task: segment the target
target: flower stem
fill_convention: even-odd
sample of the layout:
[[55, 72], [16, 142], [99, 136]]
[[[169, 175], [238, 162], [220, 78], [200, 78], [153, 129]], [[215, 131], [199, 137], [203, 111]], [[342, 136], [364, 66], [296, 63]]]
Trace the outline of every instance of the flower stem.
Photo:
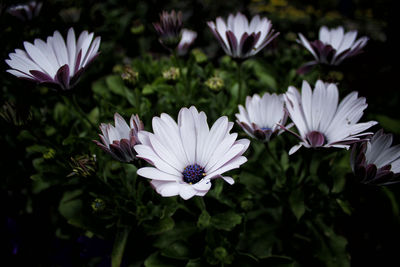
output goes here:
[[242, 77], [242, 62], [244, 61], [237, 61], [237, 69], [238, 87], [238, 95], [237, 99], [238, 99], [237, 103], [238, 105], [242, 103], [243, 95]]
[[119, 267], [121, 264], [125, 248], [129, 234], [132, 228], [128, 227], [123, 227], [125, 228], [118, 228], [117, 232], [112, 251], [111, 258], [112, 267]]
[[269, 145], [269, 142], [264, 142], [264, 146], [265, 146], [267, 152], [282, 172], [284, 172], [283, 168], [281, 164], [272, 152]]

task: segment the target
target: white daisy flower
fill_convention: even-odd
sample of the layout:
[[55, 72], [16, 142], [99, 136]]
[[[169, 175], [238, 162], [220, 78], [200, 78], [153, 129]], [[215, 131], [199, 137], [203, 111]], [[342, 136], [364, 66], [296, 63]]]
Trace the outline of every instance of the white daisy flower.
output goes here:
[[10, 14], [18, 18], [23, 21], [30, 20], [34, 19], [33, 18], [38, 16], [42, 7], [43, 3], [41, 2], [31, 1], [25, 4], [23, 4], [15, 5], [8, 8], [7, 11]]
[[351, 159], [351, 163], [352, 169], [356, 176], [360, 178], [361, 183], [377, 185], [386, 185], [400, 182], [399, 178], [400, 174], [400, 145], [392, 146], [393, 136], [392, 134], [384, 134], [382, 129], [373, 135], [373, 136], [370, 140], [359, 145], [354, 145], [352, 150]]
[[151, 183], [157, 192], [165, 197], [179, 195], [185, 200], [195, 196], [204, 196], [210, 188], [212, 179], [221, 178], [230, 184], [235, 183], [231, 177], [221, 176], [225, 172], [237, 168], [248, 160], [243, 155], [250, 143], [247, 139], [236, 140], [238, 133], [229, 133], [233, 126], [233, 122], [228, 122], [228, 118], [224, 116], [218, 119], [209, 130], [205, 112], [198, 112], [194, 106], [187, 108], [182, 108], [179, 113], [177, 124], [168, 114], [163, 114], [159, 117], [154, 117], [152, 123], [154, 133], [142, 131], [138, 134], [141, 144], [134, 146], [139, 158], [143, 158], [155, 167], [145, 167], [138, 170], [138, 175], [151, 179]]
[[372, 133], [360, 133], [378, 123], [373, 121], [362, 123], [357, 123], [363, 115], [363, 111], [367, 108], [366, 99], [363, 97], [358, 97], [358, 92], [353, 92], [348, 95], [338, 104], [339, 100], [339, 94], [337, 86], [332, 83], [325, 83], [318, 79], [313, 93], [309, 84], [303, 80], [301, 95], [295, 87], [290, 86], [287, 93], [284, 96], [287, 109], [290, 117], [298, 129], [299, 135], [295, 135], [302, 141], [298, 144], [290, 149], [289, 154], [295, 153], [301, 146], [310, 147], [331, 147], [344, 148], [348, 149], [350, 144], [360, 141], [359, 138]]
[[281, 129], [280, 125], [285, 125], [287, 118], [287, 113], [284, 108], [284, 100], [283, 95], [279, 95], [266, 93], [261, 98], [258, 94], [254, 94], [253, 97], [247, 96], [246, 101], [246, 108], [239, 104], [239, 113], [236, 114], [237, 122], [243, 129], [246, 133], [252, 137], [268, 142], [272, 136], [279, 134]]
[[116, 113], [115, 112], [114, 118], [115, 122], [115, 126], [108, 124], [101, 123], [100, 128], [102, 135], [99, 136], [102, 142], [101, 144], [98, 140], [93, 140], [98, 146], [108, 153], [115, 159], [122, 162], [132, 162], [136, 158], [135, 154], [134, 146], [139, 143], [138, 136], [138, 132], [144, 129], [143, 122], [139, 119], [138, 115], [132, 115], [130, 119], [130, 125], [127, 124], [123, 117]]
[[177, 49], [177, 53], [180, 55], [185, 55], [187, 52], [189, 47], [190, 47], [197, 37], [197, 33], [194, 31], [188, 29], [184, 29], [182, 30], [181, 39], [176, 49]]
[[230, 14], [226, 22], [220, 17], [217, 18], [215, 23], [212, 21], [207, 22], [208, 25], [226, 53], [234, 58], [246, 58], [255, 55], [275, 38], [280, 34], [275, 32], [271, 23], [266, 17], [261, 18], [257, 15], [253, 17], [250, 24], [246, 16], [239, 12], [236, 15]]
[[68, 32], [66, 43], [59, 32], [55, 31], [53, 35], [48, 37], [46, 42], [40, 39], [35, 39], [34, 43], [24, 42], [24, 46], [25, 50], [16, 49], [14, 53], [10, 53], [6, 62], [11, 68], [6, 71], [17, 77], [50, 85], [54, 85], [63, 90], [68, 90], [74, 86], [85, 69], [99, 54], [98, 49], [100, 45], [100, 37], [96, 37], [93, 41], [94, 34], [86, 31], [82, 32], [76, 41], [74, 29], [70, 28]]
[[329, 29], [325, 26], [322, 26], [319, 31], [319, 39], [312, 42], [310, 42], [300, 33], [297, 42], [302, 45], [314, 56], [315, 60], [307, 63], [302, 67], [301, 67], [299, 72], [304, 73], [312, 66], [318, 63], [332, 65], [337, 65], [341, 64], [343, 60], [361, 53], [363, 47], [368, 43], [368, 37], [362, 37], [356, 40], [357, 36], [357, 31], [350, 31], [345, 33], [344, 28], [340, 26], [334, 29]]

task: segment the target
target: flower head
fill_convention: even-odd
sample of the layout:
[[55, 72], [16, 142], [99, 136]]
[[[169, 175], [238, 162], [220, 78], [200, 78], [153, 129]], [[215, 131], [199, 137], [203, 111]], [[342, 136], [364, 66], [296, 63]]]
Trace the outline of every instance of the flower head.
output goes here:
[[25, 51], [17, 48], [14, 53], [10, 53], [6, 62], [11, 68], [6, 71], [20, 78], [47, 84], [55, 86], [63, 90], [67, 90], [73, 87], [77, 82], [79, 78], [88, 65], [97, 57], [100, 43], [100, 37], [96, 37], [93, 41], [94, 34], [86, 31], [82, 32], [76, 41], [74, 29], [70, 28], [68, 32], [66, 43], [59, 32], [55, 31], [53, 35], [48, 37], [46, 42], [40, 39], [35, 39], [34, 44], [28, 42], [24, 42]]
[[290, 86], [284, 97], [287, 109], [292, 120], [298, 129], [299, 135], [295, 135], [302, 141], [298, 144], [290, 149], [289, 154], [296, 152], [301, 146], [310, 147], [331, 147], [344, 148], [348, 149], [350, 144], [360, 141], [360, 138], [371, 133], [360, 133], [378, 123], [373, 121], [362, 123], [357, 123], [363, 115], [363, 111], [367, 106], [366, 101], [364, 97], [358, 97], [358, 92], [353, 92], [346, 96], [338, 105], [339, 99], [338, 87], [332, 83], [325, 83], [318, 80], [313, 92], [308, 82], [304, 81], [303, 82], [301, 95], [296, 88]]
[[173, 9], [170, 13], [163, 11], [160, 15], [160, 21], [153, 23], [153, 25], [159, 36], [159, 40], [162, 44], [168, 48], [173, 49], [178, 45], [181, 39], [181, 35], [182, 35], [181, 31], [183, 26], [182, 17], [182, 12], [176, 12]]
[[30, 1], [29, 3], [23, 4], [15, 5], [8, 8], [7, 11], [10, 14], [18, 18], [23, 21], [30, 20], [39, 15], [43, 3], [42, 2]]
[[139, 143], [138, 136], [138, 132], [144, 129], [143, 123], [142, 122], [137, 115], [132, 115], [130, 119], [130, 125], [128, 125], [124, 119], [117, 113], [115, 113], [114, 117], [115, 123], [115, 127], [110, 124], [106, 124], [102, 123], [100, 126], [100, 130], [102, 131], [102, 135], [99, 135], [102, 142], [101, 144], [99, 141], [93, 140], [98, 146], [108, 153], [115, 159], [122, 162], [129, 162], [133, 161], [136, 157], [135, 155], [134, 146]]
[[245, 139], [236, 140], [237, 133], [229, 133], [233, 126], [225, 116], [218, 119], [209, 130], [205, 112], [198, 112], [194, 106], [187, 108], [182, 108], [178, 114], [178, 124], [168, 115], [163, 113], [160, 117], [154, 117], [152, 123], [154, 133], [143, 131], [138, 134], [141, 144], [134, 146], [139, 158], [143, 158], [155, 167], [145, 167], [138, 170], [138, 175], [151, 179], [151, 183], [157, 192], [165, 197], [179, 195], [184, 199], [188, 199], [196, 195], [204, 196], [210, 188], [212, 179], [221, 178], [231, 184], [235, 183], [232, 178], [221, 176], [225, 172], [237, 168], [248, 160], [243, 155], [249, 145], [249, 140]]
[[220, 17], [217, 18], [215, 23], [209, 20], [208, 25], [226, 53], [227, 54], [234, 58], [246, 58], [255, 55], [275, 38], [280, 34], [275, 32], [271, 23], [266, 17], [261, 18], [257, 15], [253, 17], [250, 23], [246, 17], [242, 13], [238, 12], [236, 15], [230, 14], [226, 22]]
[[353, 146], [351, 156], [351, 163], [352, 169], [356, 176], [360, 178], [362, 184], [386, 185], [400, 182], [398, 178], [400, 175], [400, 145], [391, 146], [394, 137], [390, 134], [384, 134], [382, 129], [372, 136], [371, 140]]
[[300, 33], [297, 42], [302, 45], [314, 56], [315, 60], [307, 63], [298, 71], [304, 73], [312, 66], [318, 63], [332, 65], [339, 65], [345, 59], [356, 55], [362, 52], [362, 48], [367, 44], [368, 37], [362, 37], [356, 40], [357, 36], [357, 31], [350, 31], [345, 34], [343, 27], [338, 27], [334, 29], [329, 29], [325, 26], [322, 26], [319, 31], [319, 39], [312, 42], [310, 42]]
[[278, 134], [281, 129], [279, 125], [285, 124], [287, 119], [287, 114], [284, 108], [284, 102], [283, 95], [279, 95], [266, 93], [261, 97], [257, 94], [253, 95], [253, 97], [248, 96], [246, 99], [246, 108], [239, 104], [239, 113], [236, 114], [237, 122], [247, 134], [254, 138], [257, 138], [263, 141], [269, 141], [271, 137]]
[[183, 29], [182, 32], [180, 41], [176, 49], [177, 49], [177, 53], [180, 55], [185, 55], [187, 52], [189, 47], [190, 47], [197, 37], [197, 33], [194, 31], [187, 29]]

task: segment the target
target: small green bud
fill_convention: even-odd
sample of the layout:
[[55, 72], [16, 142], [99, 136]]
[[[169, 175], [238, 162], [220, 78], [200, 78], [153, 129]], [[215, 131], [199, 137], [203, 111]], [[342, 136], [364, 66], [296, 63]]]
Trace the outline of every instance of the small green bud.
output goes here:
[[105, 208], [105, 203], [102, 199], [98, 198], [96, 198], [92, 203], [91, 205], [92, 209], [96, 212], [103, 211]]
[[224, 83], [223, 79], [217, 76], [214, 76], [210, 78], [205, 82], [205, 84], [209, 89], [213, 90], [218, 91], [224, 87]]
[[164, 79], [169, 80], [177, 80], [180, 76], [180, 72], [179, 68], [173, 67], [170, 68], [162, 73]]
[[55, 154], [56, 153], [54, 149], [51, 148], [47, 150], [46, 153], [43, 153], [43, 158], [46, 159], [50, 159], [54, 158]]
[[124, 81], [129, 83], [131, 84], [135, 84], [137, 82], [139, 75], [139, 73], [134, 70], [131, 66], [125, 66], [121, 75], [121, 77]]

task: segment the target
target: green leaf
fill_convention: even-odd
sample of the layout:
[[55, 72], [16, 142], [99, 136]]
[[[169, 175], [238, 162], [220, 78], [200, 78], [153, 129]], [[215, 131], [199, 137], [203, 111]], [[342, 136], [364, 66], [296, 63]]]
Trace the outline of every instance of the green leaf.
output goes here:
[[345, 213], [348, 215], [351, 215], [353, 211], [353, 208], [351, 207], [349, 202], [344, 200], [338, 199], [336, 199], [336, 201], [343, 211]]
[[298, 188], [299, 189], [294, 190], [289, 197], [289, 203], [292, 211], [295, 216], [296, 216], [297, 220], [301, 220], [300, 219], [303, 215], [305, 211], [304, 196], [303, 192], [302, 190]]
[[67, 219], [72, 219], [81, 215], [81, 210], [83, 205], [81, 199], [79, 199], [83, 192], [79, 189], [77, 189], [77, 190], [65, 192], [59, 204], [58, 211], [59, 209], [60, 214], [66, 218]]
[[165, 217], [154, 223], [146, 223], [144, 226], [144, 227], [146, 231], [149, 235], [157, 235], [173, 229], [175, 224], [173, 219], [170, 217]]
[[197, 222], [197, 226], [201, 229], [207, 228], [210, 225], [211, 217], [207, 211], [205, 210], [203, 210], [199, 217]]
[[393, 119], [387, 116], [383, 115], [377, 115], [373, 117], [375, 117], [383, 128], [388, 131], [396, 134], [400, 134], [400, 120]]
[[241, 224], [242, 220], [242, 217], [238, 214], [232, 211], [228, 211], [228, 212], [221, 213], [211, 217], [211, 225], [217, 229], [222, 230], [228, 231], [232, 230], [235, 226]]
[[190, 257], [190, 245], [179, 241], [171, 244], [165, 248], [161, 251], [161, 255], [170, 258], [182, 260], [191, 258]]
[[144, 266], [147, 267], [175, 267], [175, 265], [171, 264], [167, 264], [162, 260], [160, 259], [159, 254], [160, 253], [156, 252], [152, 254], [144, 261]]

